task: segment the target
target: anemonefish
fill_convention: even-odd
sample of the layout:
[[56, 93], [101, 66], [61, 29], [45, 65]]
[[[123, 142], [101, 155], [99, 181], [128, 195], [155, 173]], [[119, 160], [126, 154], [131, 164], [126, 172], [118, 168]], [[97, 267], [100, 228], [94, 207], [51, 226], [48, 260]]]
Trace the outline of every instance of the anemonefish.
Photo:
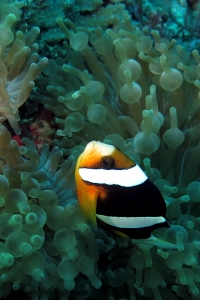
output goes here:
[[78, 201], [85, 216], [95, 224], [97, 223], [106, 230], [116, 235], [124, 237], [130, 237], [134, 239], [146, 239], [150, 237], [153, 230], [162, 227], [169, 227], [166, 218], [166, 207], [165, 202], [158, 188], [150, 181], [142, 170], [135, 162], [122, 152], [115, 146], [106, 144], [96, 141], [89, 142], [83, 152], [79, 157], [76, 166], [75, 175]]

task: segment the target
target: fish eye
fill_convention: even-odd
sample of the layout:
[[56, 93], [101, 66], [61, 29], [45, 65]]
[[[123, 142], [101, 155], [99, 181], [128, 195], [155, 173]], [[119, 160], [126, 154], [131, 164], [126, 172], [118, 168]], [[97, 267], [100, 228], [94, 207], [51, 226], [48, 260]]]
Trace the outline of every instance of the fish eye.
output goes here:
[[101, 161], [102, 167], [106, 169], [110, 169], [114, 167], [114, 162], [113, 158], [109, 157], [103, 157]]

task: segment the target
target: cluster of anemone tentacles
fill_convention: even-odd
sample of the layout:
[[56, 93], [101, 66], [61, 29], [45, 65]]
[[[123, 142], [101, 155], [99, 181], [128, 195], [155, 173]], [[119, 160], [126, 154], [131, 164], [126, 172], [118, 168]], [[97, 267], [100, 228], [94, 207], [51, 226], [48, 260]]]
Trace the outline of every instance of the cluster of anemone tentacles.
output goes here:
[[[132, 26], [131, 21], [125, 16], [123, 24], [114, 20], [113, 28], [104, 32], [98, 27], [93, 33], [77, 27], [67, 19], [65, 23], [60, 19], [56, 21], [68, 39], [64, 44], [67, 57], [51, 60], [37, 83], [37, 91], [31, 96], [33, 100], [43, 103], [46, 109], [52, 110], [56, 116], [58, 140], [54, 140], [55, 146], [51, 152], [45, 144], [39, 155], [33, 143], [27, 139], [23, 140], [24, 146], [19, 147], [4, 126], [0, 126], [0, 212], [0, 298], [6, 297], [13, 291], [23, 290], [28, 299], [132, 299], [190, 299], [195, 300], [199, 298], [200, 276], [199, 258], [200, 244], [200, 235], [199, 202], [200, 198], [199, 165], [199, 141], [200, 125], [199, 121], [200, 57], [197, 49], [190, 54], [172, 40], [161, 39], [157, 31], [148, 32], [146, 28], [141, 30]], [[90, 140], [97, 140], [116, 145], [141, 166], [149, 178], [160, 190], [166, 202], [168, 220], [171, 228], [155, 230], [154, 235], [165, 242], [156, 246], [143, 241], [115, 237], [98, 228], [90, 226], [79, 211], [75, 190], [74, 171], [77, 158]], [[24, 97], [24, 101], [33, 86], [32, 80], [42, 71], [44, 64], [39, 69], [35, 63], [36, 73], [30, 79], [30, 87]], [[17, 35], [22, 44], [22, 54], [28, 50], [23, 41], [27, 40], [27, 36], [21, 33]], [[172, 249], [165, 249], [166, 241], [174, 245]], [[28, 66], [22, 66], [22, 75], [26, 74]], [[25, 78], [19, 75], [18, 79]]]
[[[157, 31], [149, 31], [145, 28], [141, 30], [133, 26], [129, 18], [125, 16], [123, 24], [114, 20], [113, 28], [103, 31], [99, 27], [92, 33], [77, 27], [69, 20], [58, 19], [57, 23], [66, 36], [64, 47], [66, 51], [66, 57], [55, 60], [50, 60], [48, 67], [44, 70], [45, 77], [41, 77], [36, 94], [32, 95], [32, 99], [42, 102], [46, 108], [54, 112], [56, 116], [55, 121], [59, 128], [57, 132], [59, 139], [54, 141], [67, 157], [75, 151], [82, 151], [83, 147], [91, 140], [98, 140], [115, 145], [138, 163], [145, 171], [149, 178], [160, 190], [165, 200], [167, 207], [167, 217], [171, 228], [155, 231], [155, 236], [176, 244], [176, 249], [164, 251], [160, 248], [134, 241], [135, 245], [131, 245], [124, 240], [126, 250], [122, 253], [116, 244], [119, 239], [115, 240], [114, 255], [111, 260], [111, 265], [106, 271], [108, 282], [112, 277], [113, 297], [119, 297], [117, 286], [129, 287], [132, 299], [138, 294], [144, 297], [163, 299], [168, 292], [175, 297], [182, 298], [198, 297], [199, 293], [199, 216], [199, 153], [200, 149], [199, 142], [200, 125], [199, 121], [200, 55], [196, 49], [190, 54], [174, 40], [169, 41], [161, 37]], [[126, 253], [133, 254], [130, 259], [125, 260]]]

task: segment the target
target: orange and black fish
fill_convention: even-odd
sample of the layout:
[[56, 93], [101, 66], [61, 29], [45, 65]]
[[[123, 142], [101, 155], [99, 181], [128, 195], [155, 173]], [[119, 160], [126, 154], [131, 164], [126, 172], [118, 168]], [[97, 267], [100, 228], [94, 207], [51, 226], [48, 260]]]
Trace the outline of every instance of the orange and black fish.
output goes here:
[[134, 239], [146, 239], [150, 237], [153, 230], [162, 227], [169, 227], [166, 218], [166, 207], [165, 202], [159, 190], [147, 177], [140, 167], [136, 163], [114, 146], [95, 141], [91, 141], [86, 147], [84, 151], [79, 157], [77, 162], [75, 174], [78, 200], [81, 208], [87, 218], [95, 224], [97, 223], [106, 230], [119, 236], [126, 237], [130, 237]]

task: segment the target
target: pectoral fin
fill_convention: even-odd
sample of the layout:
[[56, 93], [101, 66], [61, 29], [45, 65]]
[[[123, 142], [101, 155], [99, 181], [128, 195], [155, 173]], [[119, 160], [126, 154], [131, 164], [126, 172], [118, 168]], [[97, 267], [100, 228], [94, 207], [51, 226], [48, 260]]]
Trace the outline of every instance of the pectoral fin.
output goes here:
[[97, 197], [95, 193], [93, 194], [85, 193], [81, 193], [83, 194], [79, 194], [78, 199], [79, 197], [79, 202], [82, 210], [87, 219], [91, 221], [92, 223], [96, 225], [96, 209]]

